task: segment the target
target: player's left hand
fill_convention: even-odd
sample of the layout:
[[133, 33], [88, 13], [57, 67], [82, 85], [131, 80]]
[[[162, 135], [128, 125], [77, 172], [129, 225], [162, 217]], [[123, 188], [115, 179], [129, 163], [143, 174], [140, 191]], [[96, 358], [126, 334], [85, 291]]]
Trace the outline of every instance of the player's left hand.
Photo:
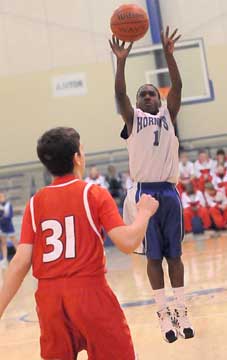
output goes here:
[[174, 50], [175, 43], [178, 41], [181, 36], [181, 35], [176, 36], [178, 29], [175, 29], [171, 35], [169, 35], [169, 26], [167, 26], [166, 29], [165, 34], [164, 31], [161, 31], [161, 37], [162, 41], [163, 49], [164, 50], [166, 54], [173, 54]]

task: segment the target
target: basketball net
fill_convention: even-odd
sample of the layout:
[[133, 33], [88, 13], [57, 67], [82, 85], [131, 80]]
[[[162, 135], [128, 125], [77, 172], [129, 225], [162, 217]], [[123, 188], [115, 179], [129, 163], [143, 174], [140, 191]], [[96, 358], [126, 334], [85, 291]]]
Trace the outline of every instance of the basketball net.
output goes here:
[[162, 101], [166, 101], [168, 93], [169, 93], [170, 87], [162, 87], [158, 88], [160, 95]]

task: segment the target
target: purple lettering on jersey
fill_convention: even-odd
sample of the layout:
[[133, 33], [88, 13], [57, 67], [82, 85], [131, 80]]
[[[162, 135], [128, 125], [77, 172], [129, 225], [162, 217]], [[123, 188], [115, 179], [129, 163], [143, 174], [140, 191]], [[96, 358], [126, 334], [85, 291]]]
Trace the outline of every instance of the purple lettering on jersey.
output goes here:
[[148, 117], [144, 116], [145, 117], [137, 116], [137, 133], [138, 133], [144, 128], [148, 126], [155, 125], [161, 128], [162, 127], [166, 130], [167, 130], [168, 132], [169, 128], [166, 117], [164, 116], [158, 117], [151, 117], [153, 116]]

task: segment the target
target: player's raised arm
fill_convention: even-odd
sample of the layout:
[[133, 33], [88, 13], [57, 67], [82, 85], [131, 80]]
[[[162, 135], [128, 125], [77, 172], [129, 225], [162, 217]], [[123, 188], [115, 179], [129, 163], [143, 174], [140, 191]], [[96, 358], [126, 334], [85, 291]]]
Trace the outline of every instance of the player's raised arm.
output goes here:
[[134, 111], [129, 98], [126, 91], [125, 70], [125, 66], [126, 60], [130, 51], [132, 47], [133, 43], [131, 42], [128, 47], [125, 47], [125, 42], [120, 42], [113, 34], [112, 39], [112, 43], [110, 40], [109, 42], [113, 52], [116, 56], [117, 60], [117, 68], [115, 80], [115, 92], [116, 98], [120, 113], [127, 126], [128, 134], [130, 134], [132, 129]]
[[174, 50], [174, 46], [176, 42], [180, 37], [181, 35], [176, 36], [178, 30], [176, 28], [170, 36], [169, 34], [169, 26], [167, 26], [165, 33], [162, 30], [161, 35], [163, 48], [169, 71], [171, 82], [171, 87], [169, 93], [167, 97], [167, 106], [171, 116], [173, 123], [176, 119], [177, 114], [180, 108], [181, 102], [181, 98], [182, 82], [178, 67], [175, 59], [173, 55]]
[[150, 217], [154, 215], [158, 208], [159, 202], [155, 199], [149, 195], [143, 194], [137, 204], [137, 213], [136, 217], [134, 221], [131, 225], [121, 226], [115, 228], [108, 232], [109, 236], [114, 243], [122, 252], [129, 253], [135, 251], [143, 240], [146, 232], [147, 227]]

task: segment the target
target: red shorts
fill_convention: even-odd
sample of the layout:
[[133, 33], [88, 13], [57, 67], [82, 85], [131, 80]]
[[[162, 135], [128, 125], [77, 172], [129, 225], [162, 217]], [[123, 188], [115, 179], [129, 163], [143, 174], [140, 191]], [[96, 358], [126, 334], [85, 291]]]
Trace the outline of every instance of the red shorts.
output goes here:
[[39, 320], [41, 332], [40, 340], [41, 352], [41, 358], [46, 359], [73, 360], [77, 359], [77, 354], [84, 349], [88, 351], [88, 360], [136, 360], [129, 328], [126, 321], [125, 317], [115, 296], [104, 278], [75, 279], [67, 278], [68, 279], [48, 280], [39, 281], [38, 289], [35, 295], [37, 306], [37, 312]]

